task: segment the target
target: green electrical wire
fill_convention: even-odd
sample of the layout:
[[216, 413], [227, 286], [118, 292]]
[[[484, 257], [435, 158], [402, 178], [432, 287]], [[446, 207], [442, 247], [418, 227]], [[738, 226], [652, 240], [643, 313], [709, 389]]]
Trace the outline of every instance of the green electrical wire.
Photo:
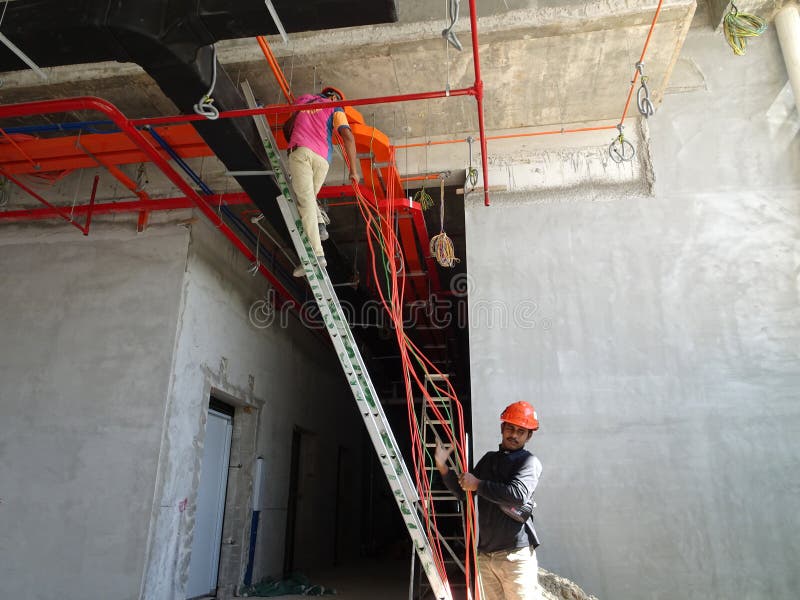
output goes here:
[[723, 25], [724, 33], [727, 41], [735, 54], [740, 56], [745, 54], [747, 39], [749, 37], [756, 37], [761, 35], [767, 30], [767, 22], [762, 18], [755, 15], [739, 12], [735, 4], [731, 1], [731, 7], [728, 13], [724, 16]]
[[417, 191], [413, 198], [413, 201], [418, 202], [423, 210], [427, 210], [433, 207], [434, 203], [431, 197], [427, 192], [424, 187]]

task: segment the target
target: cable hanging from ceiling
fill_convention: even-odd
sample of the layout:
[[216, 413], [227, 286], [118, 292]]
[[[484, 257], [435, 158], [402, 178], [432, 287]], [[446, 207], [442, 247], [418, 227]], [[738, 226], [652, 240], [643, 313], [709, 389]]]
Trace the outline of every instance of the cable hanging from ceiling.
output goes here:
[[740, 13], [735, 3], [731, 2], [730, 7], [723, 20], [723, 28], [726, 40], [735, 54], [740, 56], [745, 54], [746, 50], [747, 38], [752, 37], [757, 37], [763, 34], [767, 28], [767, 24], [766, 20], [756, 15], [745, 13]]
[[[436, 526], [436, 512], [432, 497], [432, 478], [426, 464], [432, 464], [430, 452], [424, 445], [421, 424], [416, 412], [414, 392], [422, 393], [423, 403], [441, 422], [451, 424], [446, 430], [446, 443], [456, 447], [455, 457], [461, 471], [465, 470], [467, 462], [463, 409], [452, 385], [446, 377], [442, 383], [433, 382], [433, 389], [429, 391], [425, 383], [426, 376], [432, 374], [444, 375], [405, 333], [404, 302], [405, 286], [408, 279], [401, 274], [404, 269], [395, 263], [403, 261], [402, 246], [393, 225], [391, 202], [386, 203], [382, 209], [378, 203], [366, 198], [358, 185], [354, 183], [353, 188], [358, 207], [365, 222], [372, 274], [374, 282], [386, 282], [376, 286], [379, 299], [391, 319], [401, 360], [412, 448], [411, 452], [417, 489], [420, 496], [419, 508], [423, 517], [427, 536], [430, 540], [437, 568], [446, 581], [447, 577], [439, 532]], [[467, 552], [465, 567], [466, 580], [471, 582], [471, 569], [477, 562], [475, 518], [472, 492], [468, 492], [465, 507], [465, 545]], [[444, 413], [432, 398], [432, 393], [448, 398], [453, 402], [458, 423], [457, 427], [452, 426], [453, 415]], [[386, 198], [393, 198], [396, 194], [394, 178], [387, 181]], [[371, 169], [374, 169], [374, 153], [370, 147]], [[375, 188], [375, 178], [371, 178], [374, 198], [378, 198]], [[393, 150], [389, 162], [394, 163], [395, 158]]]
[[474, 139], [471, 135], [467, 137], [469, 157], [468, 158], [468, 168], [466, 174], [466, 184], [469, 184], [470, 188], [465, 190], [464, 194], [465, 196], [476, 189], [478, 181], [478, 173], [477, 169], [473, 167], [473, 145]]
[[655, 110], [654, 105], [650, 98], [650, 92], [647, 84], [649, 77], [644, 74], [644, 62], [637, 62], [636, 67], [640, 81], [640, 87], [637, 93], [637, 104], [640, 114], [646, 118], [654, 115]]
[[216, 46], [212, 44], [212, 80], [209, 88], [205, 95], [193, 106], [194, 112], [199, 115], [205, 116], [208, 120], [215, 120], [219, 118], [219, 111], [214, 105], [214, 101], [212, 94], [216, 85], [217, 73], [217, 53]]
[[458, 20], [460, 11], [460, 0], [445, 0], [447, 16], [450, 22], [449, 26], [442, 31], [442, 36], [448, 44], [460, 51], [463, 49], [462, 45], [453, 30]]
[[430, 239], [430, 252], [440, 266], [448, 268], [454, 267], [456, 263], [460, 263], [460, 259], [456, 258], [453, 243], [444, 231], [445, 204], [444, 187], [444, 173], [440, 178], [440, 233]]

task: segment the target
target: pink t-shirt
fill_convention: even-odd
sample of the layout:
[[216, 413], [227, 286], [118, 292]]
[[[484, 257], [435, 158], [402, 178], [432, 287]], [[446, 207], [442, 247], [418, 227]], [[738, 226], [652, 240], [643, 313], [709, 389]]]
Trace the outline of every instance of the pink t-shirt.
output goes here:
[[[350, 127], [342, 107], [324, 108], [298, 112], [293, 129], [289, 148], [304, 146], [330, 162], [332, 154], [332, 133], [335, 127], [337, 131], [341, 126]], [[328, 98], [310, 94], [305, 94], [296, 99], [295, 104], [304, 104], [330, 102]]]

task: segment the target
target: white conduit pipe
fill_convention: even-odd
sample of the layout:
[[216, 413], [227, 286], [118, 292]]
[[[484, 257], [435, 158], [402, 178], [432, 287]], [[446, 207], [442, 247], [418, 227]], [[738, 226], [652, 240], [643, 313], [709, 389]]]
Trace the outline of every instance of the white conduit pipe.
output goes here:
[[47, 81], [48, 77], [33, 61], [33, 60], [29, 57], [10, 40], [5, 35], [0, 32], [0, 42], [1, 42], [24, 62], [40, 77]]
[[780, 9], [775, 18], [775, 23], [786, 67], [793, 92], [798, 112], [800, 114], [800, 11], [797, 5], [790, 5]]

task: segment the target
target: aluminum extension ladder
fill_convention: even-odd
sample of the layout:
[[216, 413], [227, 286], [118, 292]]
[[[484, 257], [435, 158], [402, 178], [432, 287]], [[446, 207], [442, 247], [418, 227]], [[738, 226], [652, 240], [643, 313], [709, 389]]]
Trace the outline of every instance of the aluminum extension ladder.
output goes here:
[[431, 545], [426, 536], [417, 508], [419, 496], [414, 486], [360, 353], [327, 272], [318, 263], [304, 232], [282, 157], [272, 134], [261, 116], [257, 116], [256, 121], [275, 180], [281, 192], [277, 200], [298, 255], [305, 269], [308, 281], [364, 422], [422, 566], [438, 600], [453, 600], [448, 583], [442, 579], [435, 563]]

